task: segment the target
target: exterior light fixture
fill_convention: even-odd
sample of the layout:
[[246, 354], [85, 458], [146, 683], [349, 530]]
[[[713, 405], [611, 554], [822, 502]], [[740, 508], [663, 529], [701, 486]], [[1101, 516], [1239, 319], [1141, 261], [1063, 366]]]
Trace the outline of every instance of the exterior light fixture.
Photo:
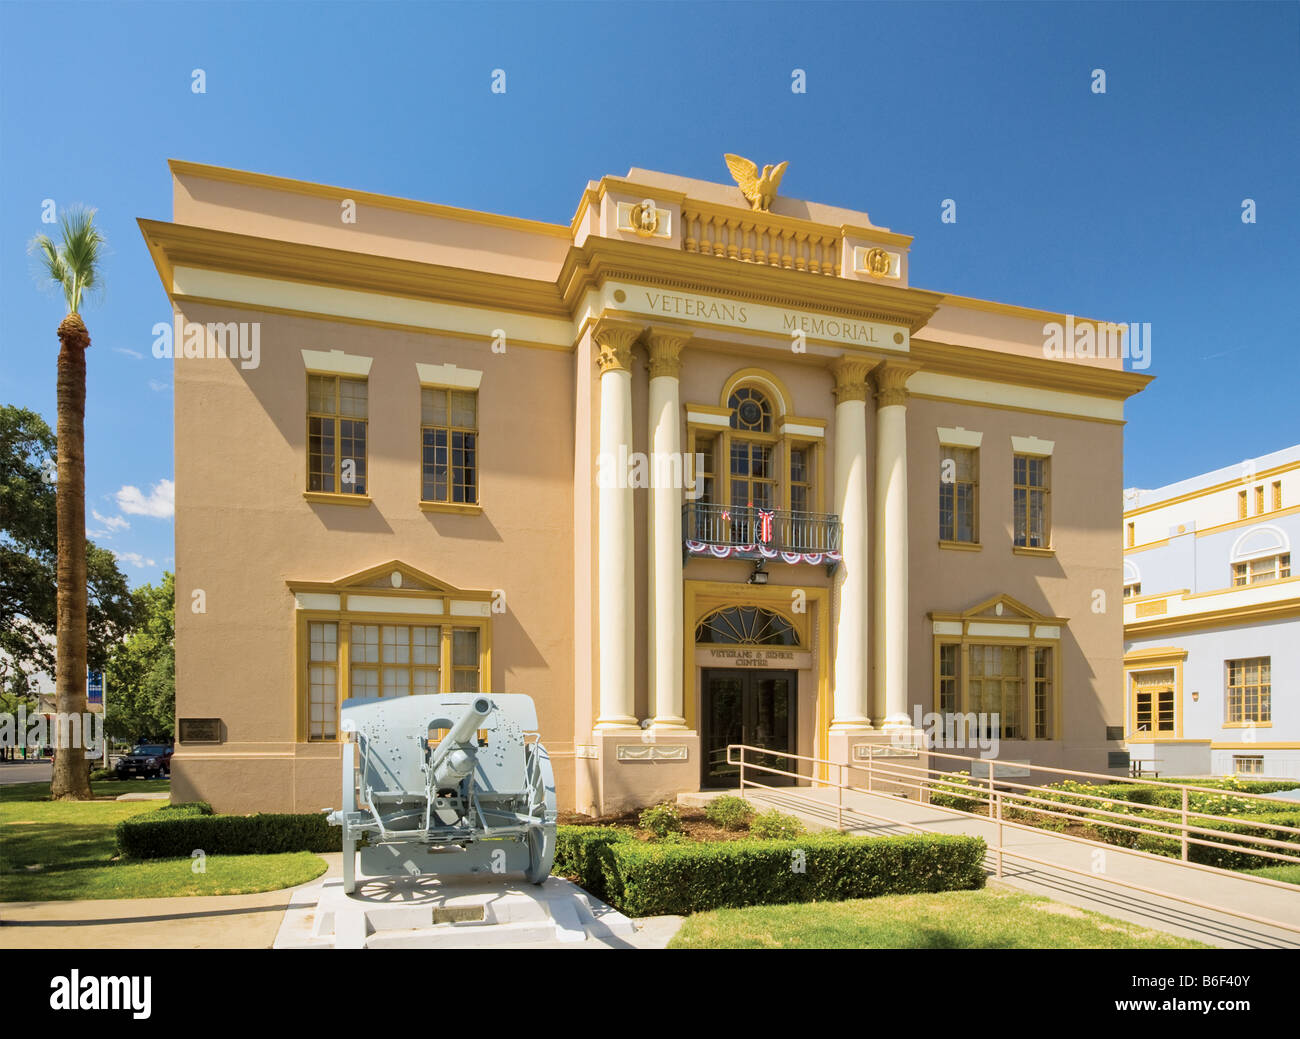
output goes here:
[[766, 585], [768, 582], [769, 573], [763, 569], [763, 561], [760, 560], [755, 563], [754, 569], [749, 578], [749, 583], [756, 585]]

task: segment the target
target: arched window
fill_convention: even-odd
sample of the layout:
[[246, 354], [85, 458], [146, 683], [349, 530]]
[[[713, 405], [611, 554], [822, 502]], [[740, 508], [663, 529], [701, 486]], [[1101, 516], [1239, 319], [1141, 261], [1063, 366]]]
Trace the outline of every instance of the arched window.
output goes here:
[[729, 399], [731, 429], [737, 431], [730, 437], [730, 502], [735, 507], [750, 506], [761, 509], [770, 509], [776, 506], [777, 490], [774, 457], [776, 439], [772, 434], [772, 406], [768, 397], [759, 390], [749, 386], [741, 386], [732, 392]]
[[1270, 524], [1251, 528], [1238, 537], [1230, 552], [1232, 586], [1239, 586], [1269, 581], [1289, 577], [1291, 573], [1291, 563], [1289, 539], [1283, 530]]
[[776, 646], [797, 646], [799, 642], [798, 635], [790, 621], [779, 614], [766, 609], [750, 606], [721, 608], [702, 620], [697, 627], [696, 642], [706, 644], [756, 645]]
[[738, 387], [730, 396], [727, 404], [731, 410], [730, 421], [730, 428], [747, 432], [772, 433], [772, 407], [768, 398], [759, 390], [746, 386]]

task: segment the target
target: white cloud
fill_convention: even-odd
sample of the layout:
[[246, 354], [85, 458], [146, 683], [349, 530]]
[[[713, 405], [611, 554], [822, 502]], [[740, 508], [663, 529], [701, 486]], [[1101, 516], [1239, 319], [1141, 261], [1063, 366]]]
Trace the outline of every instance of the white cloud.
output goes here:
[[144, 355], [139, 352], [125, 348], [119, 347], [113, 347], [113, 351], [124, 355], [136, 360], [142, 360]]
[[102, 515], [96, 510], [92, 509], [92, 516], [98, 523], [103, 524], [106, 529], [110, 531], [126, 530], [130, 528], [130, 522], [121, 516], [109, 517]]
[[126, 564], [135, 569], [145, 569], [157, 567], [154, 559], [148, 559], [137, 553], [131, 552], [114, 552], [114, 556], [118, 561]]
[[171, 518], [174, 514], [174, 484], [172, 480], [163, 479], [154, 484], [148, 496], [144, 495], [139, 488], [131, 485], [123, 486], [115, 495], [116, 502], [121, 511], [128, 514], [149, 516], [157, 518]]

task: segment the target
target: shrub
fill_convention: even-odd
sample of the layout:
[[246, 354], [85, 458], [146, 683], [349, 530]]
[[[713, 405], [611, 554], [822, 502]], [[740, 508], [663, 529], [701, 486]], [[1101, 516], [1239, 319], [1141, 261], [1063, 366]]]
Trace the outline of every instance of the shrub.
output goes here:
[[711, 801], [706, 807], [705, 814], [708, 821], [727, 830], [739, 830], [749, 823], [754, 815], [754, 808], [748, 801], [740, 797], [726, 795]]
[[553, 874], [571, 878], [597, 898], [607, 901], [606, 874], [610, 861], [607, 849], [612, 845], [636, 840], [628, 831], [605, 827], [581, 826], [558, 826], [555, 858], [552, 870]]
[[640, 828], [648, 831], [658, 838], [662, 838], [671, 833], [680, 833], [683, 829], [680, 815], [676, 806], [667, 802], [663, 802], [642, 811], [638, 820]]
[[750, 824], [750, 834], [755, 838], [761, 840], [788, 840], [804, 835], [805, 828], [801, 821], [794, 816], [782, 813], [775, 808], [755, 815]]
[[973, 889], [984, 886], [985, 841], [974, 837], [930, 834], [872, 838], [823, 833], [798, 840], [716, 842], [669, 845], [617, 841], [606, 846], [610, 864], [606, 874], [608, 900], [628, 915], [690, 914], [718, 908], [873, 897], [878, 895]]
[[145, 813], [121, 821], [116, 827], [116, 841], [119, 854], [134, 859], [188, 857], [198, 848], [210, 855], [270, 854], [299, 851], [328, 852], [342, 850], [341, 828], [328, 825], [324, 813], [298, 814], [261, 814], [246, 816], [209, 814], [210, 806], [197, 802]]
[[154, 814], [154, 819], [165, 812], [167, 817], [176, 814], [197, 815], [213, 815], [214, 811], [209, 803], [200, 801], [192, 802], [168, 803], [161, 806]]
[[965, 772], [951, 774], [935, 781], [931, 786], [930, 803], [939, 807], [944, 807], [967, 812], [980, 812], [986, 809], [988, 801], [987, 783], [978, 784]]

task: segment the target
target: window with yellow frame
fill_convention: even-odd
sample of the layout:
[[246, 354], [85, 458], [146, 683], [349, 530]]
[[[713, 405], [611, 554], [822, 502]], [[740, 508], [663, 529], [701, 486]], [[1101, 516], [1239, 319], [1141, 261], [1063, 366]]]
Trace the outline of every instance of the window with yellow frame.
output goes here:
[[366, 495], [368, 486], [367, 452], [368, 430], [368, 384], [366, 379], [309, 373], [307, 391], [307, 488], [308, 492]]
[[384, 617], [339, 615], [335, 618], [311, 617], [304, 619], [301, 634], [306, 651], [304, 663], [304, 724], [299, 727], [308, 743], [337, 740], [339, 707], [343, 699], [376, 699], [419, 694], [485, 691], [487, 681], [489, 628], [487, 618], [462, 618], [430, 624], [427, 617]]

